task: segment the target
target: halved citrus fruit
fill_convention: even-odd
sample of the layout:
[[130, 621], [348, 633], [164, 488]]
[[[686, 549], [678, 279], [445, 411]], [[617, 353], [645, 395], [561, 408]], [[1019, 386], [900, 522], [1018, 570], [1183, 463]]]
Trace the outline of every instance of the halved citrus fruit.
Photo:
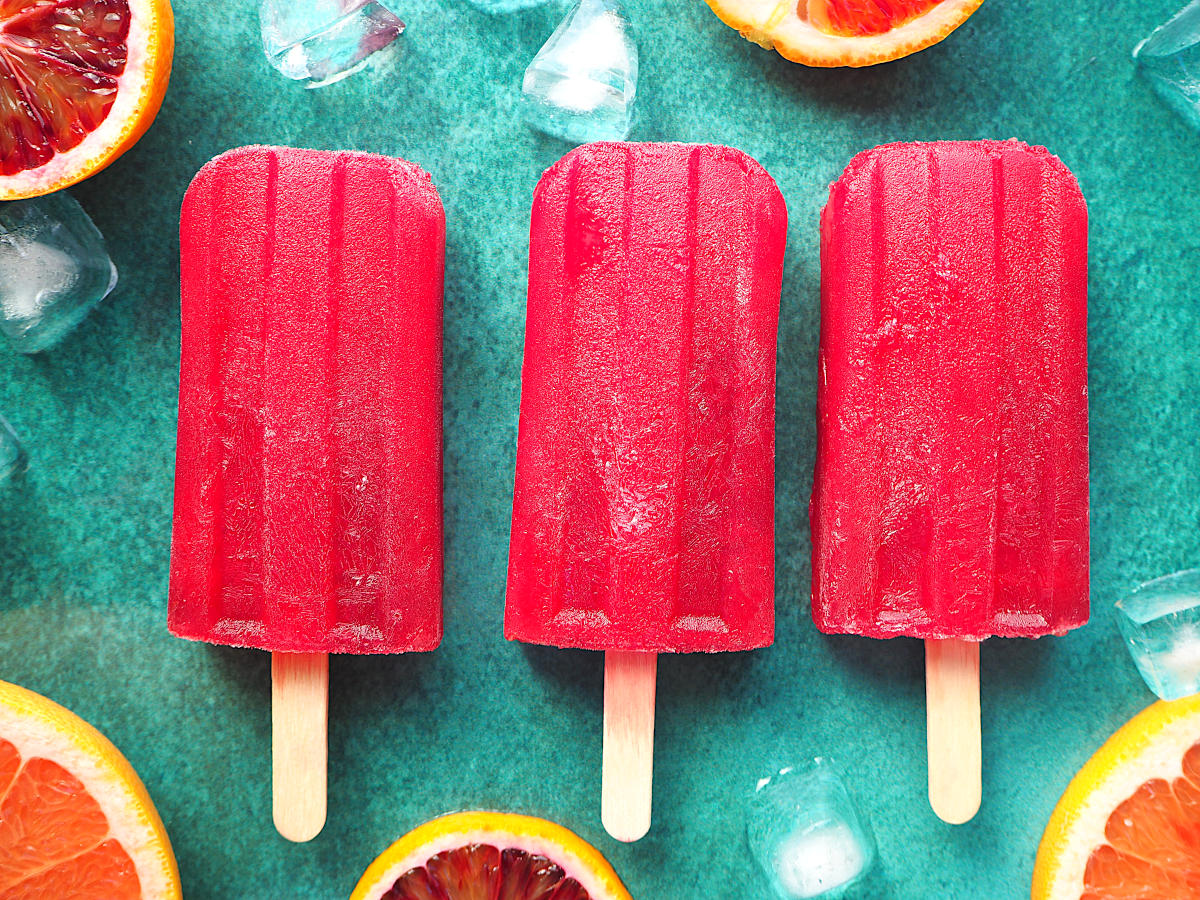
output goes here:
[[393, 844], [370, 865], [355, 889], [350, 900], [632, 900], [604, 856], [572, 832], [547, 820], [528, 816], [491, 812], [462, 812], [441, 817], [421, 825]]
[[0, 681], [0, 900], [174, 900], [181, 897], [177, 868], [165, 830], [142, 783], [120, 752], [92, 726], [51, 700], [16, 686]]
[[169, 0], [0, 0], [0, 201], [47, 194], [86, 178], [112, 162], [141, 137], [156, 115], [166, 91], [173, 53], [173, 18]]
[[750, 40], [768, 49], [774, 49], [789, 60], [816, 67], [868, 66], [904, 57], [940, 41], [961, 24], [978, 8], [983, 0], [706, 0], [721, 20]]
[[1199, 695], [1181, 700], [1155, 703], [1116, 732], [1091, 758], [1070, 783], [1051, 816], [1038, 851], [1032, 886], [1032, 900], [1191, 900], [1200, 896], [1200, 699]]

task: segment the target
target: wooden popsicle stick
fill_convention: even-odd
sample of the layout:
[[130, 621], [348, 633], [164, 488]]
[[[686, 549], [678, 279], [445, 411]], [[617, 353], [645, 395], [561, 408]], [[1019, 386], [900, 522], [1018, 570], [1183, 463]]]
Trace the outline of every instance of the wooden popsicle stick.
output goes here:
[[949, 824], [962, 824], [973, 818], [981, 804], [982, 779], [980, 701], [979, 680], [979, 642], [948, 640], [925, 640], [926, 668], [929, 800], [934, 812]]
[[294, 842], [309, 842], [320, 833], [326, 820], [328, 673], [328, 655], [323, 653], [272, 653], [272, 734], [273, 812], [274, 823], [280, 835]]
[[617, 840], [629, 842], [638, 840], [648, 832], [651, 820], [653, 757], [657, 654], [652, 652], [607, 651], [605, 655], [603, 756], [602, 767], [602, 822], [608, 833]]

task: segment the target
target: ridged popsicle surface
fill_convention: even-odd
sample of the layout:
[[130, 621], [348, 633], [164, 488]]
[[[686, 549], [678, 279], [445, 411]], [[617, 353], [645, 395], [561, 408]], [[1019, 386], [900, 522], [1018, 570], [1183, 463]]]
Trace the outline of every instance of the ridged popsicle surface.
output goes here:
[[811, 509], [813, 540], [813, 616], [820, 630], [881, 637], [960, 638], [1057, 634], [1086, 623], [1088, 610], [1087, 210], [1076, 180], [1060, 159], [1014, 140], [885, 145], [858, 155], [832, 187], [822, 218], [822, 321], [819, 359], [817, 467]]
[[529, 297], [505, 627], [509, 639], [599, 650], [720, 651], [762, 647], [773, 640], [773, 514], [775, 349], [786, 220], [784, 202], [769, 175], [747, 155], [729, 148], [675, 144], [595, 144], [576, 149], [544, 174], [535, 191], [531, 228]]
[[445, 225], [441, 202], [427, 174], [403, 160], [354, 153], [251, 147], [228, 152], [203, 167], [186, 193], [181, 218], [182, 335], [178, 448], [169, 612], [170, 631], [182, 637], [276, 651], [378, 653], [433, 649], [442, 633], [441, 328]]

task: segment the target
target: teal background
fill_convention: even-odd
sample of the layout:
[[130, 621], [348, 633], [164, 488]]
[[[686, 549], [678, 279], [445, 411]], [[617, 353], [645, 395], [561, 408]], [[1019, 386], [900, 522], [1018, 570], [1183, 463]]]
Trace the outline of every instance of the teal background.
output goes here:
[[[310, 92], [277, 76], [261, 56], [253, 5], [176, 0], [177, 44], [173, 82], [155, 126], [123, 159], [73, 191], [106, 235], [122, 278], [116, 290], [64, 345], [33, 359], [0, 348], [0, 408], [25, 438], [33, 465], [0, 493], [0, 675], [62, 702], [106, 732], [139, 770], [170, 829], [188, 898], [345, 898], [372, 857], [413, 825], [447, 810], [481, 806], [543, 814], [576, 830], [607, 854], [638, 900], [767, 897], [745, 845], [743, 803], [760, 775], [819, 753], [840, 760], [877, 831], [882, 866], [858, 897], [999, 900], [1026, 896], [1038, 838], [1061, 789], [1103, 738], [1152, 699], [1123, 651], [1111, 606], [1141, 580], [1200, 563], [1200, 463], [1196, 292], [1200, 279], [1200, 193], [1194, 188], [1199, 139], [1136, 77], [1129, 50], [1183, 0], [990, 0], [946, 42], [909, 59], [867, 70], [808, 71], [740, 39], [697, 0], [629, 0], [642, 51], [639, 140], [718, 141], [749, 151], [776, 177], [791, 212], [778, 357], [777, 643], [748, 654], [664, 658], [660, 664], [654, 828], [643, 842], [621, 847], [599, 825], [601, 656], [505, 643], [501, 627], [519, 389], [530, 194], [540, 173], [569, 148], [526, 129], [517, 106], [521, 73], [559, 17], [556, 7], [492, 18], [457, 0], [412, 0], [402, 48], [341, 84]], [[1092, 623], [1062, 639], [987, 642], [983, 649], [984, 808], [972, 823], [956, 828], [939, 823], [925, 803], [922, 650], [917, 641], [822, 637], [809, 620], [810, 543], [805, 517], [813, 457], [818, 294], [817, 217], [829, 184], [855, 152], [886, 140], [1014, 137], [1049, 146], [1073, 168], [1091, 205]], [[183, 642], [166, 633], [166, 612], [179, 342], [177, 232], [179, 202], [190, 177], [213, 154], [252, 141], [400, 154], [431, 171], [449, 220], [445, 320], [446, 639], [431, 655], [333, 659], [329, 825], [312, 844], [291, 846], [272, 830], [269, 795], [269, 668], [267, 654]]]

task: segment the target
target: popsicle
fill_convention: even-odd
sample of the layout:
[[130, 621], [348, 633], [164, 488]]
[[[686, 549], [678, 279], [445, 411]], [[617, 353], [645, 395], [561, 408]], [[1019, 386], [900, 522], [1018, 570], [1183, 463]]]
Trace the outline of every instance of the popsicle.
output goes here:
[[441, 203], [428, 175], [410, 162], [358, 153], [246, 146], [217, 157], [199, 172], [185, 195], [181, 220], [182, 336], [177, 464], [169, 603], [169, 630], [183, 638], [272, 651], [275, 822], [284, 837], [306, 841], [319, 831], [325, 819], [325, 724], [329, 653], [394, 653], [433, 650], [442, 637], [441, 316], [445, 227]]
[[818, 393], [818, 448], [811, 516], [813, 540], [812, 613], [819, 630], [882, 638], [905, 635], [926, 640], [930, 798], [936, 812], [949, 821], [966, 821], [980, 802], [979, 642], [989, 637], [1060, 635], [1087, 622], [1088, 612], [1087, 211], [1078, 183], [1065, 165], [1048, 151], [1009, 140], [886, 145], [858, 154], [832, 188], [822, 218], [822, 303]]
[[782, 197], [768, 173], [741, 151], [708, 145], [596, 143], [572, 151], [543, 175], [535, 191], [531, 227], [528, 307], [505, 625], [509, 640], [606, 651], [602, 819], [618, 839], [638, 840], [649, 828], [656, 653], [748, 650], [773, 641], [773, 508], [775, 348], [787, 216]]

